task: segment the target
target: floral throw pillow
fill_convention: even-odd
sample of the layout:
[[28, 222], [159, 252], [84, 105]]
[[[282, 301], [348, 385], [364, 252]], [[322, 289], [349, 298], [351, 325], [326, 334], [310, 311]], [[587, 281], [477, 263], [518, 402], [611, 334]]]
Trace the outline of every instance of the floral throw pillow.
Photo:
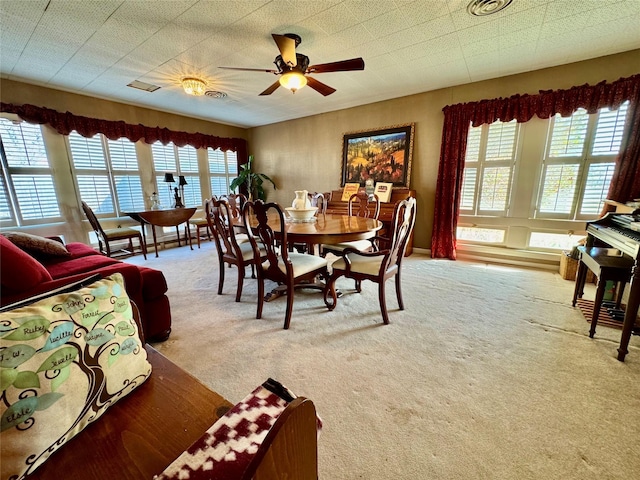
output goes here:
[[97, 420], [109, 407], [145, 381], [151, 373], [151, 366], [141, 340], [121, 274], [116, 274], [70, 292], [56, 295], [16, 309], [0, 313], [0, 439], [1, 449], [0, 476], [2, 480], [13, 478], [20, 479], [31, 473], [52, 454], [92, 422]]

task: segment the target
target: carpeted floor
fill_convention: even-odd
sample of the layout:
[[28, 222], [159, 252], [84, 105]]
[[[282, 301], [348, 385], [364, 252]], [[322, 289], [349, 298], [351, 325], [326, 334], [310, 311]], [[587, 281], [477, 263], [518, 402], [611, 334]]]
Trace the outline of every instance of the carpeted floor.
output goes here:
[[[217, 259], [213, 243], [204, 242], [201, 249], [175, 248], [161, 251], [159, 258], [130, 257], [127, 262], [163, 270], [168, 280], [174, 330], [169, 340], [153, 346], [231, 401], [238, 401], [269, 376], [314, 401], [325, 426], [319, 441], [319, 471], [321, 480], [362, 479], [370, 480], [439, 479], [546, 479], [580, 480], [631, 479], [640, 472], [640, 337], [633, 336], [625, 363], [616, 360], [620, 330], [601, 325], [594, 339], [588, 339], [588, 325], [578, 308], [571, 308], [573, 284], [556, 273], [458, 261], [434, 260], [417, 253], [406, 259], [402, 276], [406, 311], [397, 310], [392, 280], [387, 283], [391, 325], [381, 325], [376, 285], [365, 282], [362, 295], [352, 292], [353, 282], [343, 279], [337, 285], [345, 292], [334, 312], [327, 311], [318, 292], [297, 292], [291, 328], [283, 331], [285, 299], [265, 304], [262, 320], [255, 320], [256, 282], [247, 276], [241, 303], [235, 303], [236, 269], [228, 269], [224, 295], [217, 295]], [[593, 298], [594, 287], [587, 285], [584, 298]]]

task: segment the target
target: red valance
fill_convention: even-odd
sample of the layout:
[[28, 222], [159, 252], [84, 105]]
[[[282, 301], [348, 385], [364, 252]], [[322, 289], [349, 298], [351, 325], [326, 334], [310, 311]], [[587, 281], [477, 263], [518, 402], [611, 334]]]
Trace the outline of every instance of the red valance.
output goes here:
[[630, 102], [625, 135], [626, 141], [621, 147], [607, 198], [621, 202], [640, 197], [640, 74], [608, 83], [603, 81], [593, 86], [587, 84], [563, 90], [543, 91], [536, 95], [526, 94], [447, 106], [443, 108], [444, 120], [438, 178], [436, 190], [434, 221], [431, 249], [432, 257], [456, 259], [456, 232], [466, 150], [466, 141], [470, 123], [475, 127], [497, 121], [508, 122], [514, 119], [518, 122], [528, 122], [534, 115], [544, 119], [559, 113], [563, 116], [569, 116], [580, 107], [592, 114], [605, 107], [616, 109], [625, 101]]
[[245, 139], [220, 137], [198, 133], [190, 133], [170, 130], [166, 128], [129, 124], [122, 121], [105, 120], [75, 115], [69, 112], [62, 113], [55, 110], [27, 104], [19, 105], [0, 103], [0, 111], [15, 114], [29, 123], [47, 124], [63, 135], [67, 135], [74, 130], [84, 137], [92, 137], [99, 133], [103, 134], [112, 141], [124, 137], [134, 142], [141, 140], [149, 144], [159, 141], [166, 145], [171, 142], [180, 147], [190, 145], [196, 148], [205, 148], [209, 147], [225, 151], [230, 150], [238, 153], [238, 164], [246, 163], [247, 143]]

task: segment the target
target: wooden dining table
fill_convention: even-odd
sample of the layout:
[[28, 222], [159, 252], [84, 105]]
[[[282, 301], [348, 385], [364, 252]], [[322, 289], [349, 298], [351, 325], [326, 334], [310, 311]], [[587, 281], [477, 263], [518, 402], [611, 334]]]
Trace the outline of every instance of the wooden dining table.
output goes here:
[[[316, 246], [323, 244], [335, 244], [373, 238], [383, 226], [382, 222], [377, 219], [337, 214], [318, 214], [311, 222], [295, 222], [288, 217], [285, 222], [288, 243], [303, 243]], [[268, 223], [276, 235], [280, 234], [280, 223], [276, 214], [269, 216]], [[233, 220], [235, 227], [244, 228], [242, 217]], [[251, 219], [251, 226], [257, 225], [256, 219]]]
[[186, 208], [177, 208], [161, 210], [153, 210], [133, 212], [125, 212], [125, 214], [137, 221], [141, 223], [143, 239], [146, 247], [145, 223], [151, 225], [154, 245], [155, 249], [155, 256], [158, 257], [158, 250], [155, 226], [175, 226], [177, 234], [178, 244], [180, 247], [180, 235], [178, 226], [186, 222], [187, 237], [191, 250], [193, 250], [189, 225], [189, 219], [193, 216], [197, 209], [194, 207], [188, 207]]
[[[319, 245], [324, 244], [334, 244], [369, 239], [375, 237], [377, 232], [383, 228], [383, 223], [377, 219], [337, 214], [319, 214], [310, 222], [295, 222], [290, 217], [286, 218], [285, 225], [288, 243], [304, 243], [313, 250], [314, 254], [319, 254]], [[279, 219], [275, 212], [270, 212], [267, 222], [277, 236], [282, 231]], [[271, 301], [284, 294], [284, 289], [276, 288], [265, 296], [265, 301]], [[311, 288], [324, 290], [324, 283], [320, 282], [301, 284], [298, 288]], [[242, 217], [232, 220], [234, 228], [245, 229]], [[250, 218], [251, 227], [257, 226], [256, 218]], [[339, 297], [341, 292], [337, 292]]]

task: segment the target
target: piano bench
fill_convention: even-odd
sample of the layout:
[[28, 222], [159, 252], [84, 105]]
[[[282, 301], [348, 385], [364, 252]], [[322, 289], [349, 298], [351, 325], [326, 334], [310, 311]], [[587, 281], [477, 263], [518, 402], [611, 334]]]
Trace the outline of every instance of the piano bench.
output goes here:
[[618, 285], [616, 303], [616, 308], [620, 308], [625, 285], [630, 281], [634, 262], [632, 258], [614, 249], [607, 248], [579, 246], [578, 249], [580, 258], [572, 304], [575, 308], [578, 297], [582, 298], [587, 271], [590, 270], [598, 279], [589, 335], [593, 339], [604, 295], [607, 281], [615, 281]]

